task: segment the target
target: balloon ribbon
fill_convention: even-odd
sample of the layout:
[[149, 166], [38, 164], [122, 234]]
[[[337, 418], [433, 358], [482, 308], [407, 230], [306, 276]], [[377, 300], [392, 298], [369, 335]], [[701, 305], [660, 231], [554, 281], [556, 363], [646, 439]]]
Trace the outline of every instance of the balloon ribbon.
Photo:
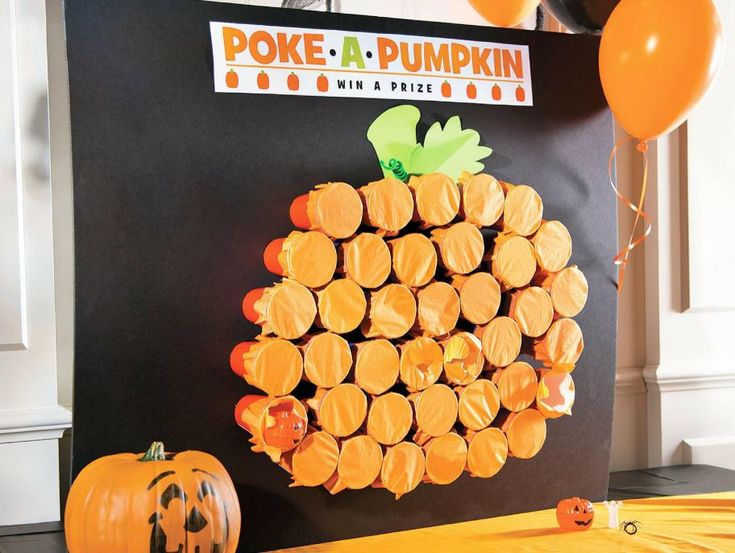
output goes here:
[[[610, 154], [608, 168], [610, 184], [619, 200], [636, 214], [627, 245], [617, 253], [614, 259], [615, 263], [618, 267], [618, 296], [622, 294], [626, 266], [628, 262], [630, 253], [634, 248], [643, 243], [652, 231], [652, 224], [650, 216], [643, 209], [646, 195], [648, 179], [648, 146], [645, 140], [638, 141], [637, 150], [643, 155], [643, 176], [639, 200], [637, 205], [620, 193], [613, 178], [613, 165], [619, 148], [626, 142], [635, 138], [627, 137], [617, 142]], [[638, 225], [643, 219], [644, 231], [637, 239], [635, 236]]]

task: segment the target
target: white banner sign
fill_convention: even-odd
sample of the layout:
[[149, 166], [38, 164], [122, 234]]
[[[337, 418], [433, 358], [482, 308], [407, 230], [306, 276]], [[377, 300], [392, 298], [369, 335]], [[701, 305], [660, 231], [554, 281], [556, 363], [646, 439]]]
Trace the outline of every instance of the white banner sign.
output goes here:
[[419, 100], [526, 106], [533, 106], [530, 63], [528, 46], [429, 37], [211, 22], [210, 26], [214, 61], [214, 83], [216, 92], [278, 94]]

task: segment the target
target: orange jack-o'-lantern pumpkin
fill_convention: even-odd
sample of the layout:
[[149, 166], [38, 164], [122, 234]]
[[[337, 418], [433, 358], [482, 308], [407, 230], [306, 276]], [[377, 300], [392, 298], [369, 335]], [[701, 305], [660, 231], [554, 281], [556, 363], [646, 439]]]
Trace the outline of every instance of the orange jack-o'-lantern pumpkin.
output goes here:
[[211, 455], [197, 451], [166, 453], [161, 442], [155, 442], [145, 454], [125, 453], [103, 457], [91, 463], [81, 471], [70, 490], [65, 511], [65, 531], [69, 553], [127, 553], [138, 552], [161, 553], [188, 552], [235, 553], [239, 538], [241, 521], [239, 503], [232, 481], [221, 463]]
[[564, 499], [559, 502], [556, 509], [556, 518], [561, 529], [575, 531], [590, 529], [594, 516], [593, 504], [589, 500], [576, 497], [572, 498]]
[[294, 410], [290, 402], [278, 405], [269, 409], [268, 416], [263, 434], [264, 443], [285, 450], [290, 450], [301, 441], [306, 433], [306, 425], [301, 417]]

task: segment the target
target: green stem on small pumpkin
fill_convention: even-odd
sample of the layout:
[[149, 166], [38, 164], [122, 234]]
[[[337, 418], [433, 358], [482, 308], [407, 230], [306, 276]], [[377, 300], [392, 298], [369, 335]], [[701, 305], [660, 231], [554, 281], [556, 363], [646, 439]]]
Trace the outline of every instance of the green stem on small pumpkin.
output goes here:
[[152, 443], [148, 450], [138, 459], [142, 462], [155, 461], [162, 461], [166, 460], [165, 448], [163, 442], [157, 441]]

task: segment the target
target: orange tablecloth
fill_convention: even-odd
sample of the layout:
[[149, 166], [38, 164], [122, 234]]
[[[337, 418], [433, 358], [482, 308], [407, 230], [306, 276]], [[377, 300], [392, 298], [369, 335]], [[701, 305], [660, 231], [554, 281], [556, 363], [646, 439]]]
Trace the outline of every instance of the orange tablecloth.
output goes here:
[[285, 550], [291, 552], [347, 552], [351, 553], [416, 552], [449, 552], [478, 551], [511, 553], [520, 552], [538, 553], [543, 552], [643, 552], [647, 553], [666, 552], [735, 552], [735, 492], [687, 496], [678, 496], [624, 501], [618, 520], [640, 520], [638, 533], [631, 536], [619, 530], [607, 529], [607, 512], [602, 504], [595, 504], [595, 519], [591, 530], [579, 532], [563, 532], [558, 529], [553, 509], [468, 522], [386, 534]]

